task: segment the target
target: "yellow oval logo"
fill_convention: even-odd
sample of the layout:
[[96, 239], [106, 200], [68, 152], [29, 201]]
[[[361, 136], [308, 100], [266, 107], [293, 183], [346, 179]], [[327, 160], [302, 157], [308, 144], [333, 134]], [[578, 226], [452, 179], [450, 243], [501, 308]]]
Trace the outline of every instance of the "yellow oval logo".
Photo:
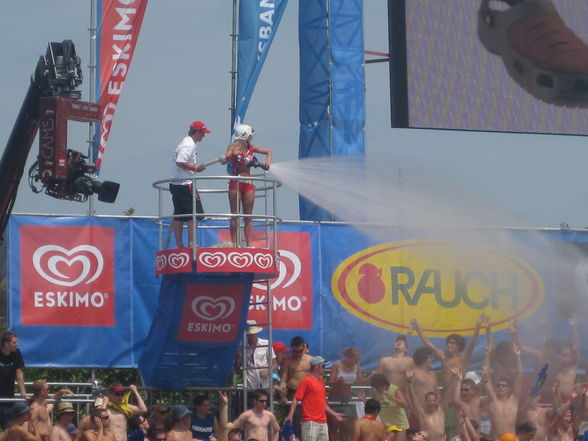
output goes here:
[[446, 335], [454, 332], [469, 336], [474, 332], [477, 317], [483, 313], [491, 317], [494, 330], [505, 329], [513, 319], [524, 320], [533, 314], [543, 302], [544, 290], [541, 277], [526, 263], [497, 249], [481, 244], [429, 239], [388, 243], [366, 249], [351, 256], [339, 265], [332, 278], [332, 290], [339, 303], [352, 314], [376, 326], [402, 333], [408, 333], [412, 318], [417, 318], [424, 333]]

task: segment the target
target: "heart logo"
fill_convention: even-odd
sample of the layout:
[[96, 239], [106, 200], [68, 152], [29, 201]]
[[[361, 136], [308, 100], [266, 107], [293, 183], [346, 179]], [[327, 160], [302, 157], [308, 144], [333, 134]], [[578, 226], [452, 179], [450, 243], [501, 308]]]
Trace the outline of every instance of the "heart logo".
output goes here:
[[160, 255], [156, 257], [156, 269], [157, 271], [161, 271], [165, 268], [167, 260], [166, 256], [164, 255]]
[[189, 254], [184, 252], [182, 253], [170, 253], [168, 256], [168, 262], [171, 267], [175, 269], [181, 268], [185, 266], [189, 263], [190, 259]]
[[217, 298], [214, 298], [206, 296], [198, 296], [192, 302], [191, 307], [194, 314], [202, 319], [209, 321], [213, 321], [219, 319], [223, 319], [232, 314], [235, 309], [235, 302], [231, 297], [225, 296]]
[[250, 266], [253, 262], [253, 257], [251, 253], [246, 252], [242, 253], [236, 252], [231, 252], [228, 256], [229, 263], [238, 268], [244, 268]]
[[267, 255], [261, 254], [256, 254], [254, 258], [255, 262], [260, 268], [265, 269], [266, 269], [272, 266], [273, 262], [273, 256], [268, 254]]
[[[33, 255], [33, 264], [36, 270], [45, 280], [58, 285], [70, 287], [82, 283], [89, 284], [98, 278], [102, 272], [104, 264], [103, 257], [101, 253], [96, 247], [88, 245], [80, 245], [69, 250], [56, 245], [46, 245], [38, 248]], [[72, 265], [77, 264], [81, 264], [81, 268], [75, 278], [73, 276], [65, 274], [59, 268], [65, 266], [72, 270]]]
[[225, 254], [221, 252], [216, 252], [212, 253], [208, 252], [203, 252], [198, 255], [199, 262], [204, 265], [208, 267], [213, 268], [221, 266], [225, 263], [227, 258]]

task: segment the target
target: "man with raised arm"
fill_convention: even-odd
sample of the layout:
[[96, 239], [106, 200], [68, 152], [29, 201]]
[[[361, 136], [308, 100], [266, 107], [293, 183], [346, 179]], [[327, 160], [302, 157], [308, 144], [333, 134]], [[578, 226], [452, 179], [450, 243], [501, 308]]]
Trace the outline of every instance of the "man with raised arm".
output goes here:
[[466, 372], [471, 360], [472, 354], [478, 339], [481, 326], [484, 320], [484, 315], [480, 315], [477, 320], [475, 330], [467, 349], [465, 347], [466, 342], [463, 336], [454, 333], [447, 336], [446, 339], [447, 350], [443, 351], [434, 346], [433, 344], [421, 329], [416, 319], [412, 319], [411, 326], [417, 333], [425, 345], [429, 348], [434, 351], [435, 355], [441, 360], [442, 366], [442, 377], [445, 390], [454, 390], [450, 382], [453, 377], [451, 369], [456, 368], [464, 372]]
[[394, 354], [380, 359], [376, 373], [381, 373], [386, 377], [389, 383], [395, 385], [405, 393], [407, 393], [407, 387], [405, 374], [407, 369], [414, 369], [414, 362], [412, 357], [407, 356], [408, 350], [406, 336], [400, 335], [396, 337], [394, 348]]
[[[543, 335], [544, 345], [543, 351], [531, 348], [522, 344], [515, 322], [511, 326], [510, 331], [513, 342], [519, 346], [523, 354], [528, 355], [535, 359], [536, 363], [535, 369], [537, 372], [546, 364], [548, 364], [548, 375], [544, 385], [541, 391], [541, 397], [545, 400], [550, 400], [554, 382], [559, 380], [559, 387], [562, 402], [566, 402], [570, 399], [575, 382], [579, 363], [579, 347], [580, 343], [577, 330], [577, 319], [574, 313], [569, 319], [571, 334], [571, 342], [564, 342], [555, 338], [547, 338], [546, 334]], [[540, 326], [543, 332], [548, 329], [548, 324], [545, 318]]]
[[516, 345], [513, 348], [517, 362], [516, 374], [514, 380], [507, 378], [499, 378], [494, 388], [489, 373], [489, 362], [490, 354], [493, 348], [488, 346], [485, 352], [485, 359], [483, 368], [482, 381], [486, 389], [488, 396], [488, 411], [491, 422], [491, 431], [490, 436], [494, 439], [498, 439], [502, 433], [514, 433], [521, 392], [522, 372], [522, 365], [520, 355], [520, 351]]
[[234, 428], [243, 428], [245, 432], [245, 439], [248, 440], [252, 438], [261, 441], [277, 441], [279, 437], [279, 432], [280, 428], [273, 413], [266, 410], [269, 400], [268, 394], [262, 390], [257, 390], [252, 393], [253, 403], [253, 407], [240, 415], [234, 422], [229, 424], [228, 429], [231, 430]]
[[430, 441], [444, 441], [445, 433], [445, 410], [440, 403], [436, 388], [425, 392], [423, 397], [419, 396], [414, 384], [416, 379], [416, 368], [415, 371], [408, 370], [406, 374], [411, 401], [412, 405], [411, 409], [416, 414], [421, 430], [426, 431], [429, 435]]
[[[53, 404], [47, 402], [49, 395], [49, 386], [45, 380], [38, 380], [34, 382], [32, 387], [33, 393], [30, 405], [31, 409], [32, 421], [34, 421], [41, 437], [42, 441], [48, 441], [52, 425], [49, 415], [53, 408]], [[53, 395], [53, 399], [60, 399], [64, 394], [73, 395], [72, 391], [68, 389], [61, 389]]]
[[[107, 411], [110, 418], [109, 424], [109, 428], [115, 436], [116, 441], [123, 441], [127, 439], [127, 429], [128, 419], [135, 415], [142, 415], [147, 412], [147, 408], [135, 385], [131, 385], [127, 388], [119, 384], [112, 384], [108, 390], [108, 398]], [[132, 395], [134, 397], [136, 404], [128, 403]]]

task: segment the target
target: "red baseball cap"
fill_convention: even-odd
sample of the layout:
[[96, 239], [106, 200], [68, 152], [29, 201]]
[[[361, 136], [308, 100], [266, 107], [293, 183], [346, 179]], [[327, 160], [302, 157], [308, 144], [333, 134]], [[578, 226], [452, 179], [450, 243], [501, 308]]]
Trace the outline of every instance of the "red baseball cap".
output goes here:
[[191, 123], [189, 127], [190, 131], [200, 131], [204, 133], [211, 133], [211, 132], [203, 122], [199, 121], [195, 121]]
[[272, 344], [273, 349], [275, 353], [288, 351], [288, 347], [283, 343], [278, 341]]

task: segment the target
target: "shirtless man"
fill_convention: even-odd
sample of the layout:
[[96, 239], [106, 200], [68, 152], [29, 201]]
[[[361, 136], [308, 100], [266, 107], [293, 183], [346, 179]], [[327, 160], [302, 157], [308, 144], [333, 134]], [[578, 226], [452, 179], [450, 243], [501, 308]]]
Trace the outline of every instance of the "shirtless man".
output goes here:
[[[415, 365], [414, 369], [406, 371], [407, 377], [410, 371], [412, 377], [411, 381], [412, 387], [414, 390], [414, 395], [408, 394], [409, 399], [412, 401], [413, 396], [419, 400], [421, 407], [425, 407], [425, 394], [432, 391], [436, 392], [438, 387], [436, 374], [431, 370], [434, 357], [434, 353], [433, 350], [427, 347], [421, 347], [416, 349], [412, 357]], [[410, 406], [413, 407], [412, 402]]]
[[167, 434], [167, 441], [192, 441], [191, 418], [192, 413], [187, 406], [181, 404], [179, 405], [175, 405], [170, 408], [170, 418], [172, 422], [172, 428]]
[[539, 404], [539, 396], [528, 397], [526, 402], [519, 410], [517, 421], [521, 422], [530, 423], [535, 427], [535, 433], [533, 439], [535, 441], [546, 441], [548, 429], [553, 417], [553, 411], [552, 407], [546, 407]]
[[506, 378], [502, 378], [497, 381], [495, 389], [490, 379], [489, 372], [490, 353], [494, 350], [491, 346], [486, 347], [482, 378], [482, 383], [485, 385], [488, 396], [487, 400], [488, 404], [487, 408], [491, 422], [491, 431], [490, 435], [492, 439], [498, 439], [502, 433], [514, 433], [519, 402], [521, 393], [522, 371], [522, 365], [520, 355], [520, 351], [516, 345], [512, 347], [513, 349], [517, 362], [516, 372], [514, 382]]
[[273, 413], [266, 409], [269, 398], [267, 393], [261, 390], [257, 390], [252, 393], [253, 403], [253, 407], [240, 415], [233, 423], [229, 425], [229, 431], [233, 427], [243, 428], [245, 432], [245, 439], [249, 439], [253, 438], [259, 441], [278, 441], [280, 427]]
[[72, 441], [72, 437], [66, 428], [72, 423], [75, 416], [75, 412], [72, 403], [63, 401], [56, 404], [55, 408], [55, 412], [57, 416], [57, 424], [52, 427], [49, 436], [49, 441]]
[[[127, 438], [127, 427], [128, 419], [135, 415], [142, 415], [147, 412], [147, 408], [135, 385], [130, 385], [127, 389], [119, 384], [112, 384], [108, 390], [108, 401], [107, 410], [110, 417], [109, 428], [114, 435], [116, 441], [125, 441]], [[131, 394], [135, 397], [136, 405], [129, 404], [128, 401]]]
[[110, 430], [111, 423], [109, 413], [105, 408], [95, 408], [92, 415], [89, 429], [84, 431], [81, 437], [82, 441], [115, 441], [116, 439], [114, 433]]
[[414, 373], [410, 370], [406, 373], [409, 391], [411, 397], [412, 405], [411, 409], [416, 415], [420, 424], [420, 428], [428, 433], [430, 441], [443, 441], [445, 436], [445, 413], [443, 408], [440, 404], [437, 395], [436, 389], [430, 390], [424, 394], [424, 406], [420, 397], [416, 395], [417, 393], [414, 382], [416, 381], [416, 368]]
[[386, 430], [383, 424], [376, 420], [380, 411], [380, 403], [374, 399], [368, 399], [365, 404], [364, 407], [365, 414], [363, 418], [359, 419], [354, 422], [353, 430], [352, 441], [381, 441], [388, 438]]
[[[549, 365], [548, 372], [548, 376], [541, 391], [541, 398], [551, 400], [551, 393], [553, 389], [553, 384], [557, 380], [559, 384], [562, 402], [567, 402], [571, 397], [574, 384], [575, 384], [579, 361], [579, 347], [580, 343], [577, 330], [577, 320], [574, 313], [569, 319], [571, 331], [571, 342], [567, 343], [555, 338], [548, 338], [544, 335], [544, 347], [543, 351], [538, 350], [525, 346], [521, 342], [516, 326], [516, 322], [511, 325], [510, 331], [513, 342], [519, 346], [523, 354], [528, 355], [535, 359], [536, 363], [535, 370], [538, 372], [545, 364]], [[541, 328], [544, 332], [548, 327], [547, 321], [542, 321]]]
[[[53, 408], [53, 404], [46, 402], [49, 397], [49, 388], [47, 382], [44, 380], [38, 380], [34, 382], [32, 387], [33, 393], [30, 403], [32, 419], [35, 423], [42, 441], [48, 441], [52, 425], [49, 415]], [[59, 399], [65, 395], [73, 395], [72, 391], [68, 389], [62, 389], [53, 395], [53, 399]]]
[[405, 393], [407, 393], [407, 387], [405, 374], [407, 369], [414, 369], [414, 362], [412, 357], [407, 356], [408, 348], [405, 335], [398, 335], [395, 341], [394, 348], [394, 354], [391, 356], [381, 358], [375, 373], [381, 373], [388, 379], [389, 383], [397, 386]]
[[[23, 402], [17, 402], [11, 407], [12, 425], [2, 434], [6, 433], [6, 439], [10, 441], [41, 441], [41, 438], [37, 430], [35, 422], [31, 418], [31, 408]], [[28, 427], [28, 430], [24, 427], [26, 423]]]
[[310, 366], [311, 355], [305, 353], [305, 343], [302, 337], [297, 336], [291, 339], [291, 346], [292, 354], [285, 358], [280, 370], [280, 377], [283, 384], [287, 389], [287, 398], [291, 400], [301, 380], [310, 374], [311, 367]]
[[471, 379], [463, 379], [461, 371], [458, 371], [458, 386], [456, 389], [457, 393], [454, 402], [460, 407], [462, 403], [465, 408], [465, 412], [468, 416], [468, 418], [474, 420], [479, 426], [481, 419], [482, 411], [481, 407], [482, 405], [482, 398], [479, 396], [477, 384]]
[[416, 319], [411, 320], [411, 326], [417, 333], [425, 345], [429, 348], [434, 351], [435, 355], [441, 360], [442, 366], [442, 377], [445, 390], [453, 390], [450, 380], [454, 377], [451, 371], [452, 368], [456, 368], [464, 372], [466, 372], [471, 360], [472, 354], [478, 339], [480, 329], [485, 317], [484, 315], [480, 315], [477, 320], [474, 333], [468, 346], [462, 356], [461, 352], [465, 349], [465, 341], [464, 337], [458, 334], [451, 334], [446, 337], [447, 350], [445, 352], [435, 347], [426, 335], [422, 331]]

